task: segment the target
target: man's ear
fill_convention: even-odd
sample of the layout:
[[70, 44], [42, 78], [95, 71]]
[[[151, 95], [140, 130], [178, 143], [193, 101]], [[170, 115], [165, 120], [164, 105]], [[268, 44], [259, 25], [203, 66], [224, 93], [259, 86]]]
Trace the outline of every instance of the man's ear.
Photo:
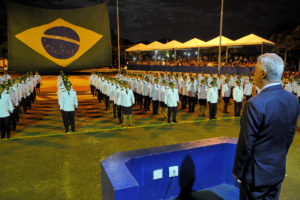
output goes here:
[[265, 70], [262, 70], [261, 73], [262, 79], [265, 80], [266, 80], [267, 76], [267, 74]]

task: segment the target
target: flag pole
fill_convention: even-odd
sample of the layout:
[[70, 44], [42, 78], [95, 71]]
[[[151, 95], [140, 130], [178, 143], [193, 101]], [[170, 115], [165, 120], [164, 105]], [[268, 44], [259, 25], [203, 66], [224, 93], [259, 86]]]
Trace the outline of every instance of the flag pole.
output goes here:
[[120, 73], [120, 43], [119, 28], [119, 11], [118, 4], [118, 0], [117, 1], [117, 31], [118, 45], [118, 73]]
[[220, 22], [220, 29], [219, 48], [218, 63], [218, 74], [220, 74], [221, 64], [221, 48], [222, 40], [221, 42], [222, 38], [222, 34], [223, 22], [223, 1], [225, 0], [221, 0], [221, 7]]

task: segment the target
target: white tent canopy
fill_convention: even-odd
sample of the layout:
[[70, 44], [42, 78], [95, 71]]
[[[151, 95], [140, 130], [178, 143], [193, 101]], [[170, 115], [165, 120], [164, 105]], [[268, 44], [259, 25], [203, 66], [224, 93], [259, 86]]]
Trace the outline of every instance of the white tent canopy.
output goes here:
[[[219, 44], [220, 36], [217, 37], [206, 42], [205, 48], [206, 47], [214, 47], [219, 46]], [[228, 46], [233, 43], [233, 40], [230, 39], [224, 36], [222, 36], [221, 39], [221, 46]]]
[[254, 34], [250, 34], [248, 35], [243, 37], [237, 40], [236, 40], [229, 45], [232, 46], [236, 46], [253, 45], [262, 45], [264, 44], [275, 45], [275, 43], [271, 41], [265, 39]]
[[142, 49], [141, 51], [149, 51], [158, 50], [162, 48], [163, 48], [164, 44], [161, 43], [157, 41], [155, 41], [147, 45], [143, 48]]
[[142, 51], [140, 50], [144, 48], [148, 45], [142, 44], [144, 43], [140, 43], [138, 44], [137, 44], [131, 47], [126, 49], [125, 51], [129, 52], [136, 51]]
[[206, 44], [207, 43], [197, 38], [194, 38], [184, 43], [183, 44], [181, 47], [182, 48], [194, 48], [205, 47]]
[[175, 49], [182, 48], [180, 47], [184, 44], [175, 40], [173, 40], [165, 44], [159, 49], [156, 50], [164, 50]]

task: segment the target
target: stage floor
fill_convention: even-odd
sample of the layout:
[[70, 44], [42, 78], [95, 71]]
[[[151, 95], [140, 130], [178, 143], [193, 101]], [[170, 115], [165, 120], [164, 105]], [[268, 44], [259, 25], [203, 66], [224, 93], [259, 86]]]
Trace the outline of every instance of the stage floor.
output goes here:
[[[233, 101], [229, 107], [229, 114], [222, 114], [223, 104], [218, 105], [217, 120], [210, 121], [206, 118], [199, 117], [199, 108], [197, 104], [195, 114], [180, 110], [178, 114], [178, 124], [168, 124], [159, 120], [159, 116], [152, 116], [151, 110], [145, 113], [137, 107], [133, 107], [133, 128], [121, 128], [116, 119], [113, 119], [112, 110], [105, 112], [104, 103], [98, 103], [96, 98], [89, 95], [88, 75], [70, 76], [69, 78], [78, 94], [79, 108], [76, 114], [76, 132], [71, 134], [65, 134], [61, 117], [57, 103], [56, 85], [57, 76], [42, 76], [43, 82], [41, 93], [27, 114], [22, 114], [17, 130], [13, 135], [11, 140], [0, 141], [0, 200], [15, 199], [21, 200], [36, 199], [44, 199], [97, 200], [101, 199], [100, 161], [116, 152], [180, 143], [214, 137], [224, 136], [237, 138], [239, 133], [239, 124], [240, 118], [233, 118]], [[297, 199], [298, 189], [300, 182], [300, 139], [298, 122], [297, 132], [292, 146], [289, 152], [287, 163], [287, 175], [282, 187], [280, 200], [290, 200]]]

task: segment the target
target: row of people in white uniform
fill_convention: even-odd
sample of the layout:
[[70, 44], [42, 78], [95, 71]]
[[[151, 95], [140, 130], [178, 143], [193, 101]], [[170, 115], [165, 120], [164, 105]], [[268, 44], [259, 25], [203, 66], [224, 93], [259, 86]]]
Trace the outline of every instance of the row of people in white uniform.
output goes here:
[[[138, 77], [138, 79], [133, 80], [125, 76], [117, 75], [117, 78], [126, 81], [126, 83], [128, 79], [128, 85], [130, 89], [134, 92], [134, 99], [143, 98], [144, 100], [145, 110], [147, 110], [148, 103], [146, 98], [150, 98], [152, 100], [153, 110], [153, 115], [158, 114], [158, 106], [162, 107], [162, 119], [166, 119], [166, 109], [167, 105], [164, 98], [166, 91], [169, 87], [167, 86], [167, 82], [164, 78], [162, 81], [162, 84], [159, 84], [160, 79], [156, 78], [154, 84], [150, 84], [148, 76], [147, 78], [146, 76], [144, 81], [142, 81], [142, 77]], [[202, 113], [204, 113], [203, 106], [203, 99], [205, 105], [208, 98], [208, 102], [212, 104], [211, 110], [215, 109], [214, 104], [218, 102], [218, 88], [215, 87], [209, 90], [208, 86], [206, 84], [204, 78], [199, 87], [198, 93], [198, 97], [200, 101], [200, 109], [202, 109]], [[93, 80], [98, 79], [98, 81], [102, 81], [106, 82], [104, 85], [108, 86], [111, 93], [110, 97], [108, 97], [114, 101], [114, 108], [116, 104], [117, 98], [113, 98], [116, 85], [115, 82], [111, 82], [108, 77], [102, 79], [97, 77], [99, 76], [92, 74], [90, 78], [90, 84], [93, 84]], [[188, 88], [189, 98], [194, 98], [194, 100], [196, 96], [196, 92], [194, 85], [194, 81], [192, 78], [190, 84]], [[238, 94], [242, 91], [242, 97], [243, 95], [243, 90], [236, 90], [235, 91], [234, 99], [238, 101]], [[175, 82], [172, 82], [174, 89], [178, 90], [175, 86]], [[210, 118], [214, 119], [215, 115], [211, 114]], [[121, 123], [120, 114], [118, 115], [119, 119]], [[170, 114], [168, 111], [169, 121], [170, 119]], [[178, 95], [178, 104], [179, 102], [179, 93]], [[139, 104], [139, 101], [134, 101], [138, 104]], [[217, 91], [215, 95], [213, 91]], [[120, 109], [117, 109], [119, 114]], [[173, 106], [167, 106], [170, 107], [175, 107]], [[214, 113], [213, 111], [209, 113]], [[177, 103], [176, 109], [178, 105]], [[189, 88], [194, 88], [194, 89]]]
[[16, 130], [16, 127], [19, 120], [19, 115], [22, 107], [24, 113], [27, 113], [27, 109], [31, 109], [31, 103], [35, 102], [36, 96], [36, 87], [38, 83], [41, 83], [41, 77], [38, 75], [33, 75], [32, 73], [28, 73], [22, 77], [18, 77], [16, 80], [10, 79], [4, 81], [1, 85], [2, 91], [0, 101], [0, 120], [1, 138], [5, 138], [5, 136], [10, 139], [10, 132]]
[[[229, 99], [232, 95], [235, 102], [239, 102], [243, 100], [244, 94], [248, 100], [252, 95], [253, 85], [253, 81], [246, 78], [244, 79], [237, 77], [237, 79], [234, 83], [235, 86], [232, 87], [233, 79], [230, 84], [230, 79], [223, 79], [224, 83], [221, 85], [221, 89], [217, 84], [221, 79], [216, 78], [218, 77], [212, 78], [206, 77], [201, 79], [200, 83], [192, 77], [188, 79], [187, 77], [182, 77], [182, 82], [180, 78], [176, 77], [174, 83], [174, 87], [178, 90], [181, 97], [181, 105], [184, 110], [188, 101], [189, 105], [189, 112], [194, 112], [195, 104], [198, 98], [200, 106], [200, 112], [202, 116], [204, 116], [205, 106], [207, 102], [213, 102], [218, 101], [222, 89], [222, 97], [225, 97], [226, 101], [228, 96], [228, 103]], [[162, 80], [167, 82], [173, 79], [163, 78], [164, 77], [159, 78], [156, 84], [151, 83], [152, 77], [146, 77], [138, 76], [137, 79], [132, 76], [130, 77], [122, 75], [117, 75], [118, 78], [128, 81], [131, 88], [136, 94], [138, 100], [141, 96], [144, 100], [145, 111], [148, 105], [147, 98], [152, 99], [153, 107], [153, 114], [156, 114], [158, 109], [157, 110], [156, 102], [158, 99], [155, 90], [159, 90]], [[213, 81], [215, 82], [215, 87], [213, 90], [217, 91], [217, 95], [213, 95], [212, 91], [208, 96], [208, 91]], [[243, 79], [244, 81], [244, 87], [240, 86]], [[138, 104], [142, 105], [142, 101], [137, 101], [137, 105]], [[234, 87], [239, 88], [232, 93]], [[238, 116], [240, 112], [235, 112], [235, 115]], [[227, 112], [227, 103], [226, 105], [226, 109], [223, 110]], [[239, 86], [237, 86], [236, 82], [239, 82]], [[157, 83], [160, 86], [156, 86]], [[153, 93], [155, 95], [150, 95]]]
[[75, 132], [75, 111], [77, 111], [78, 107], [78, 103], [76, 91], [72, 88], [72, 84], [68, 80], [67, 75], [66, 77], [62, 71], [61, 73], [58, 77], [57, 81], [57, 85], [58, 89], [57, 94], [59, 107], [62, 117], [65, 130], [66, 133], [69, 133], [70, 128], [72, 132]]

